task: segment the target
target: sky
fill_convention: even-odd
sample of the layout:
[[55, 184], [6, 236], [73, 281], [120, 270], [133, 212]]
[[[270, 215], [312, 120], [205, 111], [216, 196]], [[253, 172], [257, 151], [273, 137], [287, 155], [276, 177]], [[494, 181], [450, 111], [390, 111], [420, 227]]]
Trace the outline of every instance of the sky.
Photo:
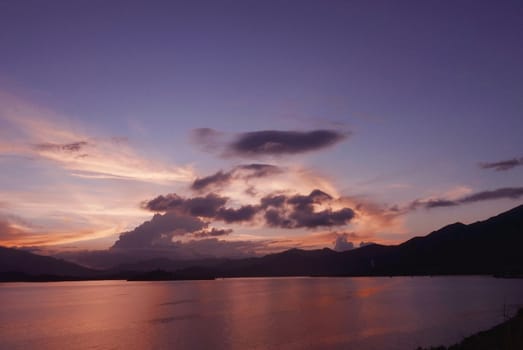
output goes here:
[[467, 223], [482, 220], [523, 203], [523, 2], [515, 1], [59, 1], [1, 0], [0, 6], [0, 244], [73, 257], [101, 255], [165, 256], [175, 258], [259, 255], [291, 248], [315, 249], [319, 248], [350, 249], [369, 243], [396, 244], [457, 221]]

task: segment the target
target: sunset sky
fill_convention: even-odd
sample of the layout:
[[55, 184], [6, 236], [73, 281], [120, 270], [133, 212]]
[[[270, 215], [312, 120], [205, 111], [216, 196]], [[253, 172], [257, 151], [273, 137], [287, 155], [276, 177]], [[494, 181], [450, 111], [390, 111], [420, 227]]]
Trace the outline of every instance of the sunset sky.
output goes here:
[[25, 247], [50, 253], [96, 251], [189, 258], [208, 256], [239, 256], [272, 252], [296, 247], [350, 249], [365, 241], [392, 245], [460, 220], [470, 224], [523, 203], [523, 1], [40, 1], [0, 1], [0, 245]]

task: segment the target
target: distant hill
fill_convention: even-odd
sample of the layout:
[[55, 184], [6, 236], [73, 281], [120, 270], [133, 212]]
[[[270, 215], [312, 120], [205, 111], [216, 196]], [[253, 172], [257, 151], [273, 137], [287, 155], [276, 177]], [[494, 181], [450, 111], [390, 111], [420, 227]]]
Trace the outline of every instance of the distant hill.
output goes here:
[[154, 258], [131, 263], [121, 264], [107, 270], [108, 272], [117, 273], [124, 271], [141, 272], [147, 272], [156, 270], [171, 271], [176, 271], [196, 266], [208, 268], [209, 267], [214, 267], [224, 261], [228, 261], [228, 259], [220, 258], [212, 258], [196, 260], [173, 260], [166, 258]]
[[154, 270], [143, 273], [139, 273], [132, 276], [128, 278], [128, 281], [160, 281], [183, 280], [211, 280], [215, 279], [215, 275], [214, 270], [200, 267], [193, 267], [191, 268], [186, 268], [177, 270], [174, 272], [170, 272], [162, 270]]
[[96, 276], [99, 272], [73, 263], [47, 256], [42, 256], [25, 251], [11, 248], [0, 247], [0, 280], [44, 280], [76, 279], [79, 278], [90, 278]]

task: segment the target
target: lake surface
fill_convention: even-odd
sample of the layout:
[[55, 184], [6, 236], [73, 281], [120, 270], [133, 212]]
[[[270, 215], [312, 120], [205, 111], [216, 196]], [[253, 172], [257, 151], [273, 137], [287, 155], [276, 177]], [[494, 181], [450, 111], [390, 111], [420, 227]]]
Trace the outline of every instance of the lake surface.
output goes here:
[[36, 283], [0, 283], [0, 349], [298, 349], [414, 349], [418, 346], [448, 345], [482, 329], [486, 329], [504, 320], [504, 314], [513, 314], [518, 306], [523, 306], [523, 279], [496, 279], [488, 277], [396, 277], [392, 278], [285, 278], [229, 279], [210, 281], [143, 282], [107, 281]]

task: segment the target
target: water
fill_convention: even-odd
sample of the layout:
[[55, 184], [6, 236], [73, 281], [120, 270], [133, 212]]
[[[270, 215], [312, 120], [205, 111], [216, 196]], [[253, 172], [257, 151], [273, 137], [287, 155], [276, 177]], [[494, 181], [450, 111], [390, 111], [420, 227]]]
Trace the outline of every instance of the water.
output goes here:
[[488, 277], [399, 277], [393, 278], [290, 278], [230, 279], [210, 281], [146, 282], [104, 281], [50, 283], [20, 283], [0, 284], [0, 349], [297, 349], [414, 349], [418, 346], [449, 345], [479, 330], [488, 328], [504, 320], [504, 314], [514, 313], [516, 307], [523, 304], [523, 280], [496, 279]]

